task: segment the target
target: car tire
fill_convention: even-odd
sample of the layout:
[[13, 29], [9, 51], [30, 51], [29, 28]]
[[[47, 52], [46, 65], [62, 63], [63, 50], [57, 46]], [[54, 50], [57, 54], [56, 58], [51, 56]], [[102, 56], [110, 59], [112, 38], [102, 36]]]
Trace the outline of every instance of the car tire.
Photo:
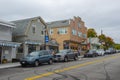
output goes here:
[[39, 66], [39, 61], [35, 61], [34, 66], [37, 67]]
[[64, 59], [64, 62], [68, 62], [68, 58], [66, 56]]
[[78, 58], [76, 55], [74, 58], [75, 62]]
[[22, 67], [26, 67], [26, 65], [25, 64], [21, 64]]
[[48, 62], [48, 64], [53, 64], [53, 60], [51, 58]]

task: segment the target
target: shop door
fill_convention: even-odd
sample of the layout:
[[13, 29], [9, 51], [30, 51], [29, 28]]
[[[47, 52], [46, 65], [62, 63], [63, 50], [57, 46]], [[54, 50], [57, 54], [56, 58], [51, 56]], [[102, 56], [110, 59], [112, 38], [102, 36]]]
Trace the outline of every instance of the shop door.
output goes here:
[[1, 63], [2, 51], [2, 47], [0, 47], [0, 63]]

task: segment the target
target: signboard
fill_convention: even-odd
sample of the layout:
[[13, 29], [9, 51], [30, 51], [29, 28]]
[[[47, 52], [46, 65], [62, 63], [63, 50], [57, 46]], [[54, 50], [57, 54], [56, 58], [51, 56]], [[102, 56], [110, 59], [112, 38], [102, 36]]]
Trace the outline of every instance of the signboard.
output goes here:
[[49, 42], [49, 37], [47, 36], [45, 36], [45, 42]]

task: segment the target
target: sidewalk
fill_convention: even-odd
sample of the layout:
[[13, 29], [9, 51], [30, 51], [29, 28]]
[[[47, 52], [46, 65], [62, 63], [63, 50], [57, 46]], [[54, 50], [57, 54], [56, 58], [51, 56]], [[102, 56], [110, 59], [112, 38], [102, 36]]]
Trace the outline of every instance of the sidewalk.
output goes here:
[[21, 66], [20, 65], [20, 63], [18, 62], [14, 63], [12, 63], [0, 64], [0, 69], [8, 68], [15, 67]]

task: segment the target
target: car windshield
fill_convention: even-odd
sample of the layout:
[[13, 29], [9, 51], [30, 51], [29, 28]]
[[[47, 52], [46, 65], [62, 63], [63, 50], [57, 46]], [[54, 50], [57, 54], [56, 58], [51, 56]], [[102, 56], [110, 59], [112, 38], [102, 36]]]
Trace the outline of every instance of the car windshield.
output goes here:
[[39, 52], [32, 52], [27, 56], [35, 56], [39, 55]]

